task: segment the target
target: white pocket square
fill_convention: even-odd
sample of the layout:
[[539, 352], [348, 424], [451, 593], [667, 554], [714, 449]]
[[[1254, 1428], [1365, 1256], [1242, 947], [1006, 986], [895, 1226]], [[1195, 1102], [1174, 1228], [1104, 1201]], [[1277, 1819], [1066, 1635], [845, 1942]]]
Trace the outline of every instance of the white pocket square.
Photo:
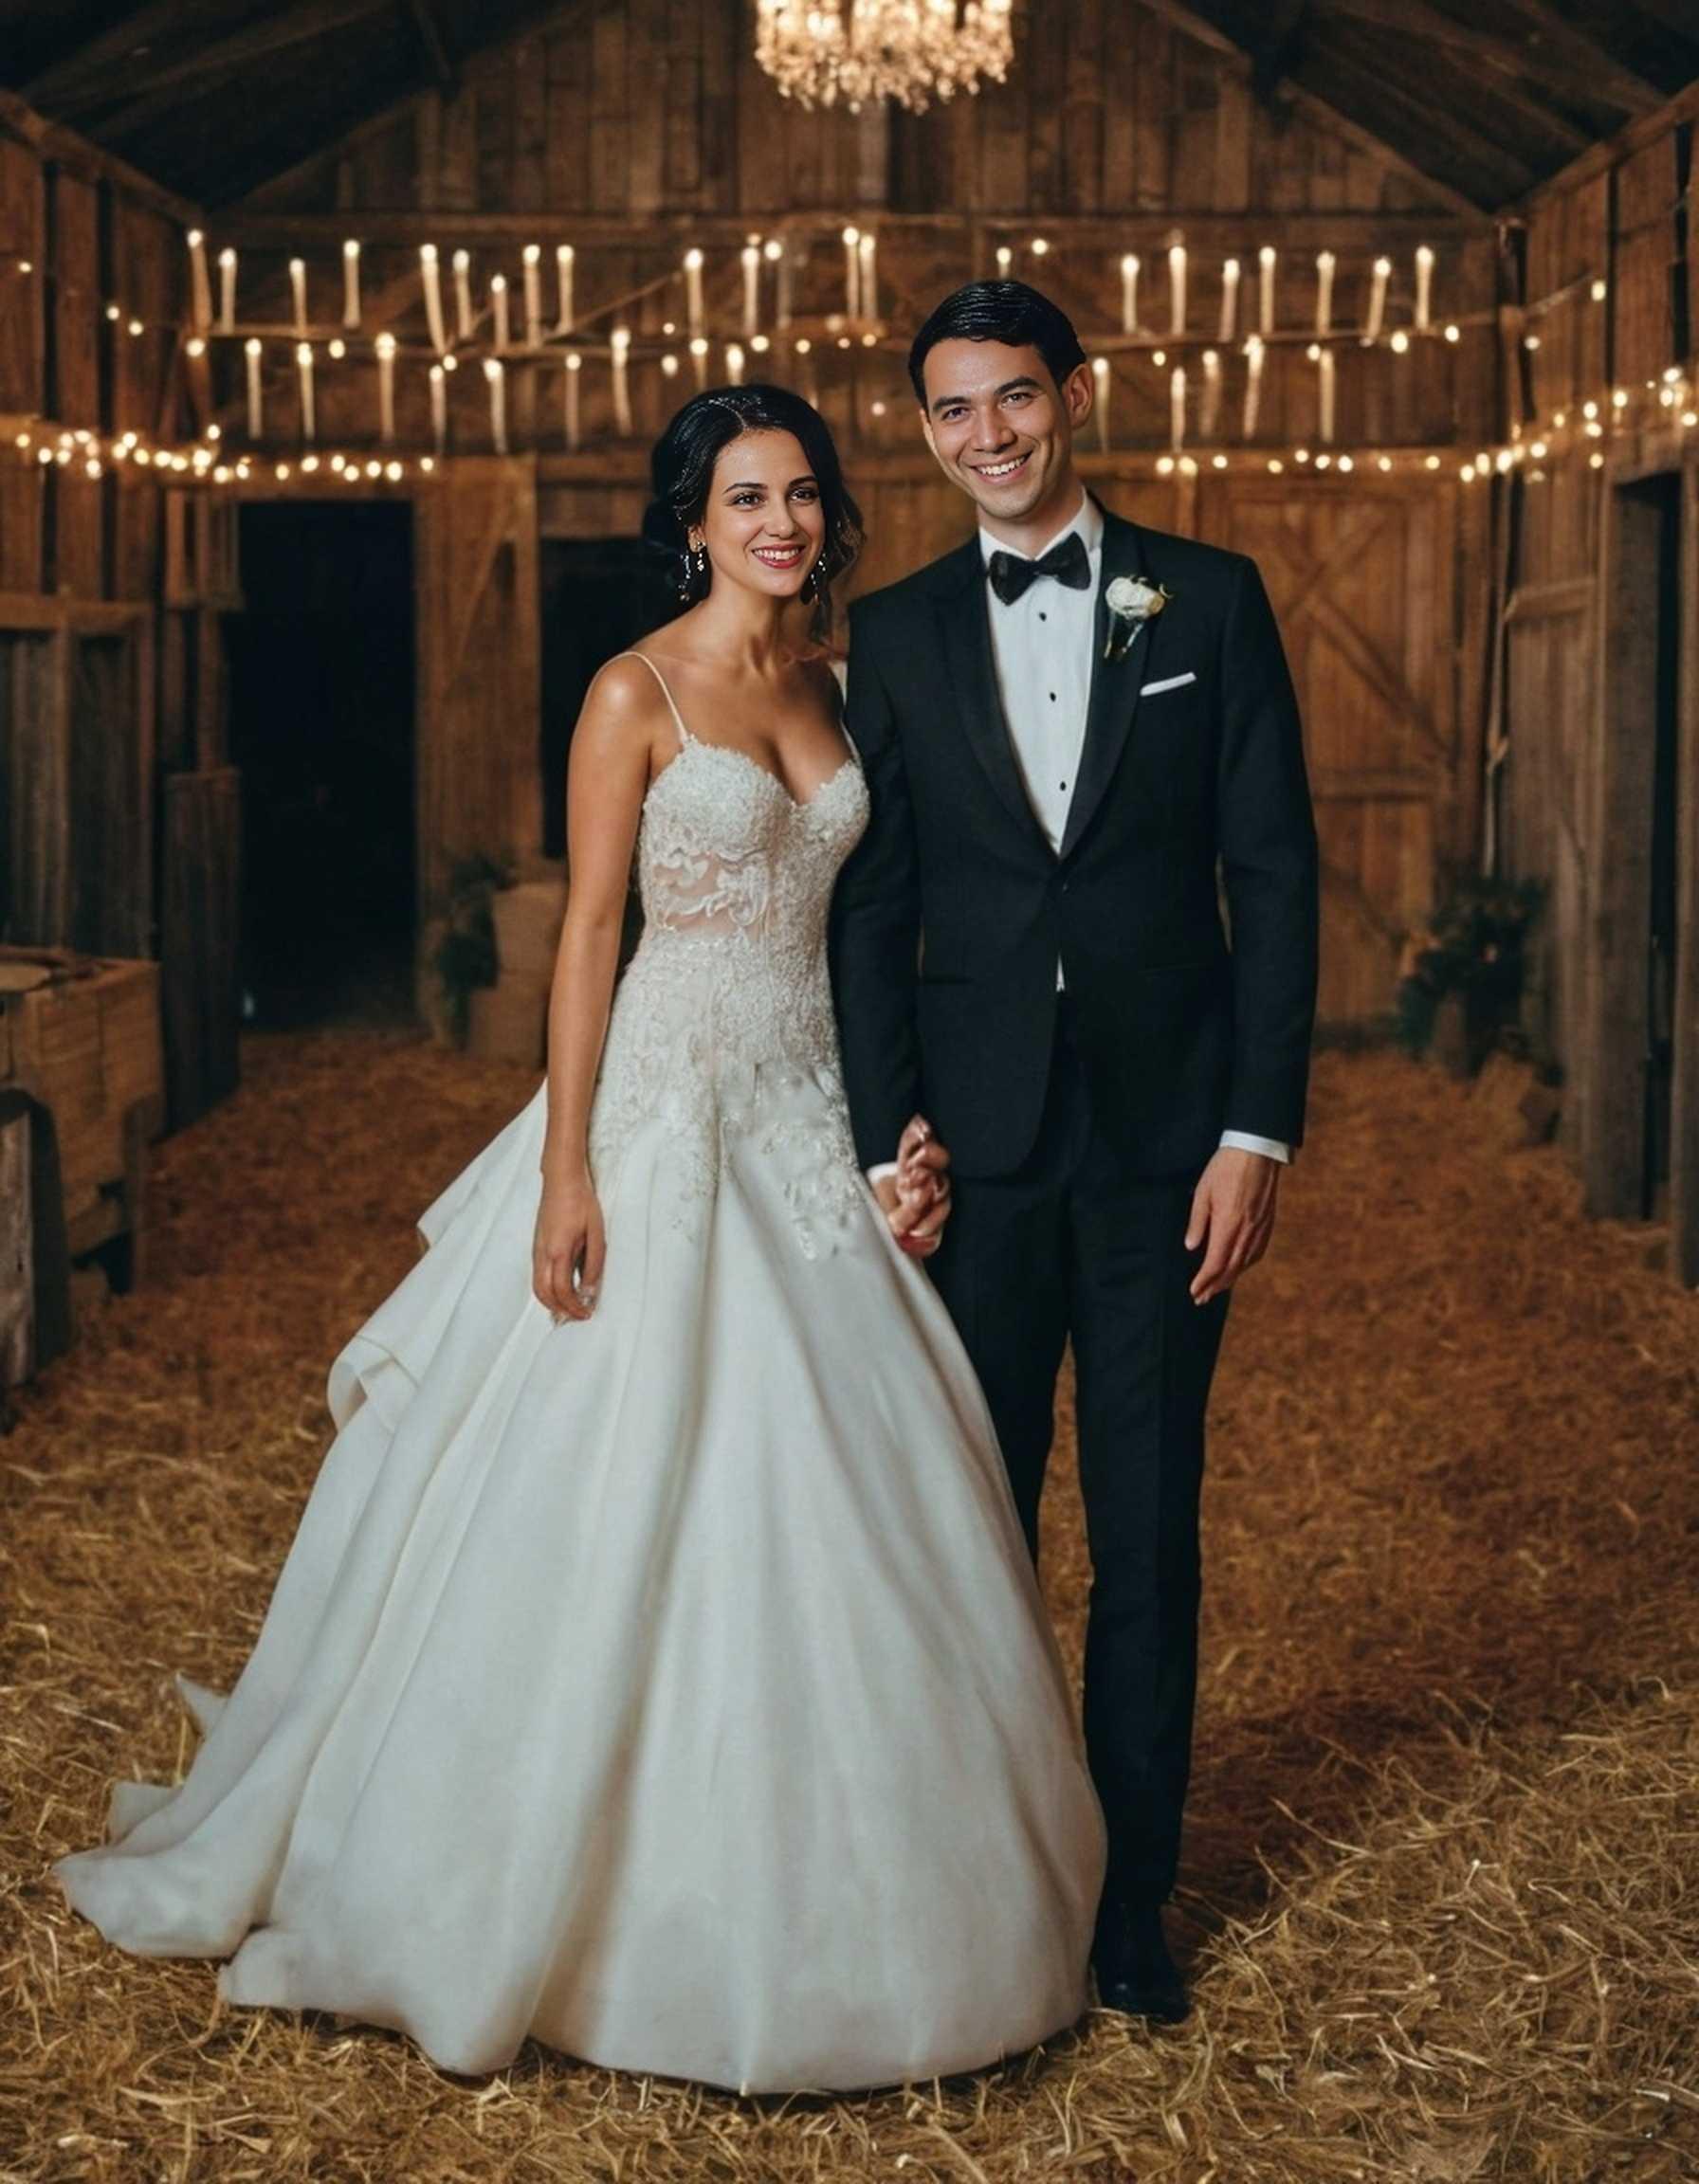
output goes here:
[[1187, 672], [1166, 679], [1145, 683], [1142, 688], [1141, 695], [1156, 695], [1193, 683], [1198, 679], [1194, 671]]

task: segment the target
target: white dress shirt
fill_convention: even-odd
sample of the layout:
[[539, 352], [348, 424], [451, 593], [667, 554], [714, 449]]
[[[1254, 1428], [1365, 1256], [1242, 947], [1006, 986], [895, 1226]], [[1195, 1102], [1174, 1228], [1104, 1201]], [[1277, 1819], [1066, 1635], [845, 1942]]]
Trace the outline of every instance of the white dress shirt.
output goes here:
[[[987, 568], [995, 552], [1035, 560], [1077, 531], [1087, 550], [1090, 583], [1079, 590], [1044, 576], [1035, 580], [1014, 602], [1004, 603], [987, 584], [992, 647], [1005, 719], [1029, 802], [1053, 851], [1060, 851], [1085, 744], [1092, 672], [1097, 602], [1102, 583], [1103, 516], [1097, 504], [1084, 489], [1075, 514], [1030, 555], [1022, 556], [981, 527], [977, 536]], [[1286, 1142], [1228, 1129], [1218, 1142], [1289, 1162], [1292, 1149]], [[868, 1171], [872, 1182], [895, 1170], [894, 1160]], [[1056, 984], [1064, 988], [1063, 969], [1059, 959]]]

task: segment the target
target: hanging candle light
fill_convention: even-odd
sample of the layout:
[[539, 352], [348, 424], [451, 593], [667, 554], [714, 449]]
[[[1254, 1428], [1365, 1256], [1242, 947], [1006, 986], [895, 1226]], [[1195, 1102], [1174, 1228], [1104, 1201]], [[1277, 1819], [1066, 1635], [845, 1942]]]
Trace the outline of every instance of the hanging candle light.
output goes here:
[[439, 362], [431, 365], [429, 373], [430, 409], [433, 438], [436, 453], [440, 456], [446, 454], [447, 435], [447, 377], [443, 365]]
[[1110, 447], [1109, 407], [1111, 381], [1109, 361], [1106, 357], [1100, 355], [1091, 359], [1094, 387], [1094, 408], [1097, 440], [1100, 451], [1106, 454]]
[[469, 280], [470, 253], [463, 248], [454, 253], [452, 263], [455, 287], [458, 338], [465, 341], [471, 339], [474, 324]]
[[1271, 244], [1260, 247], [1258, 256], [1259, 275], [1259, 331], [1266, 337], [1272, 335], [1275, 325], [1275, 281], [1277, 251]]
[[316, 436], [316, 423], [314, 394], [314, 355], [311, 343], [303, 341], [298, 344], [296, 352], [299, 378], [301, 433], [303, 441], [311, 442]]
[[1333, 283], [1336, 263], [1334, 252], [1324, 249], [1317, 255], [1317, 276], [1316, 332], [1319, 337], [1326, 337], [1330, 331]]
[[842, 238], [845, 254], [845, 315], [852, 320], [860, 317], [860, 231], [854, 226], [844, 228]]
[[696, 385], [699, 391], [706, 388], [706, 364], [708, 354], [708, 343], [704, 337], [699, 335], [691, 339], [688, 346], [692, 359]]
[[290, 258], [288, 268], [292, 293], [294, 328], [298, 334], [305, 334], [307, 327], [306, 269], [304, 260], [299, 257]]
[[1186, 373], [1183, 366], [1176, 366], [1171, 374], [1171, 402], [1170, 407], [1171, 446], [1177, 454], [1183, 446], [1186, 421]]
[[489, 391], [490, 429], [495, 451], [504, 456], [508, 451], [506, 422], [504, 367], [500, 358], [488, 355], [483, 362]]
[[1141, 260], [1137, 253], [1127, 252], [1121, 258], [1122, 296], [1122, 319], [1124, 335], [1134, 335], [1138, 329], [1138, 284], [1141, 266]]
[[1215, 438], [1222, 383], [1220, 356], [1216, 349], [1211, 348], [1203, 352], [1201, 360], [1203, 369], [1203, 390], [1200, 401], [1199, 438], [1206, 442]]
[[745, 358], [745, 353], [740, 345], [734, 343], [726, 345], [725, 359], [728, 383], [733, 386], [742, 385]]
[[522, 252], [523, 290], [527, 345], [533, 348], [540, 346], [542, 337], [540, 273], [540, 247], [534, 243], [525, 246]]
[[1184, 335], [1186, 324], [1187, 253], [1183, 243], [1177, 242], [1169, 247], [1169, 261], [1171, 299], [1171, 333], [1176, 338]]
[[198, 228], [187, 230], [186, 243], [191, 255], [192, 276], [192, 308], [194, 326], [204, 331], [211, 325], [212, 313], [204, 233]]
[[1371, 343], [1378, 340], [1382, 329], [1388, 282], [1392, 269], [1391, 260], [1382, 255], [1374, 261], [1368, 311], [1364, 331], [1364, 339]]
[[775, 312], [776, 325], [781, 329], [788, 327], [792, 315], [791, 293], [791, 265], [784, 243], [780, 238], [769, 238], [764, 246], [763, 256], [774, 268], [776, 292]]
[[237, 255], [235, 249], [228, 246], [219, 252], [220, 286], [220, 330], [228, 335], [234, 330], [236, 303]]
[[759, 329], [759, 292], [761, 255], [758, 239], [751, 238], [744, 246], [740, 253], [742, 279], [742, 330], [746, 337], [753, 337]]
[[375, 344], [378, 366], [379, 385], [379, 422], [380, 439], [385, 445], [393, 443], [394, 436], [393, 379], [396, 343], [393, 333], [386, 331], [379, 334]]
[[700, 248], [692, 247], [685, 252], [684, 262], [686, 294], [686, 319], [689, 332], [694, 337], [702, 335], [703, 317], [703, 254]]
[[877, 235], [869, 231], [861, 234], [858, 245], [858, 299], [860, 317], [872, 321], [878, 318]]
[[505, 276], [499, 272], [491, 277], [490, 293], [493, 322], [493, 341], [498, 350], [504, 351], [508, 348], [510, 340], [508, 288]]
[[564, 360], [563, 382], [564, 430], [567, 447], [574, 452], [579, 448], [581, 438], [580, 392], [581, 387], [582, 356], [576, 350], [566, 353]]
[[1248, 337], [1245, 347], [1248, 366], [1243, 412], [1242, 437], [1249, 440], [1253, 438], [1256, 431], [1265, 353], [1265, 345], [1261, 336], [1253, 334]]
[[1241, 273], [1240, 261], [1235, 257], [1230, 257], [1223, 261], [1221, 306], [1217, 338], [1223, 344], [1231, 342], [1234, 337]]
[[1335, 355], [1331, 346], [1322, 348], [1318, 360], [1318, 436], [1324, 443], [1332, 443], [1334, 436], [1335, 396]]
[[1418, 330], [1428, 330], [1430, 322], [1431, 290], [1434, 258], [1434, 251], [1425, 244], [1417, 246], [1415, 257], [1416, 284], [1416, 291], [1415, 324]]
[[557, 315], [556, 333], [563, 335], [573, 332], [575, 321], [575, 260], [574, 246], [568, 243], [557, 246]]
[[257, 337], [249, 337], [245, 345], [247, 378], [247, 431], [250, 442], [258, 442], [263, 435], [262, 393], [262, 344]]
[[343, 302], [343, 325], [349, 329], [357, 329], [361, 314], [360, 288], [360, 246], [357, 240], [350, 238], [343, 242], [344, 296]]
[[612, 405], [616, 433], [623, 437], [630, 435], [632, 429], [629, 380], [629, 356], [630, 334], [628, 328], [615, 327], [610, 336], [612, 388]]
[[432, 347], [440, 356], [448, 348], [437, 247], [428, 242], [420, 246], [421, 278], [429, 330]]

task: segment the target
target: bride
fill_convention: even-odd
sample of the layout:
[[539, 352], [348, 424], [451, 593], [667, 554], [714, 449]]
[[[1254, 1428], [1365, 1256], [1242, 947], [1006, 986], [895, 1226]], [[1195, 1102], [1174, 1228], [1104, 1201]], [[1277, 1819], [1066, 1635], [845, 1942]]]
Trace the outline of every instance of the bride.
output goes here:
[[[551, 1001], [548, 1074], [531, 1100], [418, 1217], [429, 1248], [331, 1365], [332, 1439], [247, 1662], [228, 1698], [177, 1678], [205, 1735], [181, 1784], [117, 1784], [103, 1844], [55, 1862], [69, 1902], [132, 1953], [217, 1957], [223, 1997], [402, 2029], [446, 2068], [479, 2073], [509, 2064], [527, 2036], [595, 2064], [755, 2091], [863, 2087], [979, 2067], [1051, 2035], [1080, 2015], [1103, 1864], [1102, 1820], [983, 1397], [921, 1259], [948, 1210], [943, 1155], [910, 1133], [898, 1192], [876, 1195], [856, 1167], [839, 1071], [824, 934], [832, 882], [866, 824], [868, 799], [823, 654], [786, 643], [788, 610], [826, 598], [860, 535], [823, 420], [789, 391], [749, 386], [697, 396], [656, 446], [649, 532], [681, 557], [687, 611], [597, 677], [575, 731], [568, 787], [571, 889]], [[647, 926], [615, 994], [616, 944], [634, 850]]]

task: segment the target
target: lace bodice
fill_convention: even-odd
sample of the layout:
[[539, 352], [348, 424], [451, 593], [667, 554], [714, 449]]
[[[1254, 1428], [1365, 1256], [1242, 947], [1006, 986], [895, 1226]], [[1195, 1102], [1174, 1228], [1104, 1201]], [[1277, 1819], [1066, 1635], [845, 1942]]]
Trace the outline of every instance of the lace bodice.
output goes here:
[[637, 867], [646, 929], [613, 1002], [591, 1119], [590, 1164], [606, 1208], [625, 1152], [646, 1123], [661, 1120], [680, 1158], [680, 1218], [687, 1222], [716, 1190], [730, 1132], [783, 1164], [802, 1247], [813, 1255], [861, 1197], [841, 1074], [827, 961], [827, 917], [835, 876], [868, 823], [868, 791], [848, 739], [841, 766], [804, 801], [746, 753], [700, 739], [685, 727], [659, 668], [637, 653], [655, 674], [677, 726], [679, 752], [649, 786], [638, 830]]

